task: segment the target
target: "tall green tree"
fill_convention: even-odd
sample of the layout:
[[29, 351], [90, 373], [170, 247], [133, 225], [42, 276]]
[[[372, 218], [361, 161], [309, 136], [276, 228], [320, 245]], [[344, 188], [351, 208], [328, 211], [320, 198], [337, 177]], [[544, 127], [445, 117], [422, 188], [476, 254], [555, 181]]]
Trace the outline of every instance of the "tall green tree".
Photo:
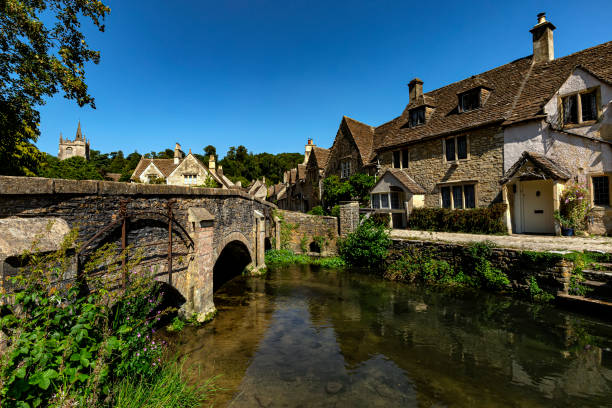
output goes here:
[[104, 31], [104, 19], [111, 9], [98, 0], [1, 0], [0, 5], [0, 174], [25, 175], [34, 175], [39, 163], [46, 158], [33, 144], [40, 135], [39, 125], [40, 115], [37, 108], [45, 103], [45, 99], [62, 91], [65, 98], [75, 100], [79, 106], [89, 105], [95, 108], [94, 98], [89, 94], [85, 80], [85, 66], [88, 62], [99, 63], [100, 52], [90, 49], [81, 30], [81, 23], [89, 20], [99, 31]]

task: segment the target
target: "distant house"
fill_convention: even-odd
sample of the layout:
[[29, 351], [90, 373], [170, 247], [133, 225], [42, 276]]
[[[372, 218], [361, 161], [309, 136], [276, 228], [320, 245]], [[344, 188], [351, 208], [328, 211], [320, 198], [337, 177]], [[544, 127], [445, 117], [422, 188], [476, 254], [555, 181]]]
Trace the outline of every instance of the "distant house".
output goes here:
[[150, 159], [143, 156], [138, 164], [131, 177], [132, 180], [143, 183], [159, 183], [171, 185], [194, 186], [210, 186], [215, 185], [220, 188], [232, 188], [236, 186], [224, 175], [221, 166], [216, 167], [215, 162], [215, 158], [211, 156], [208, 166], [206, 166], [196, 157], [190, 151], [186, 156], [181, 148], [180, 144], [176, 143], [173, 159]]

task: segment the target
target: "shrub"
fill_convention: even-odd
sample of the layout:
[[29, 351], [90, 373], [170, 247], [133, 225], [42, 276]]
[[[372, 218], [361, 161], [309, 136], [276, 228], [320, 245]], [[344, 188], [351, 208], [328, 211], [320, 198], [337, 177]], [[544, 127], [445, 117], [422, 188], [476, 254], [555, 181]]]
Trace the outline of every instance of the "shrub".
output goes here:
[[560, 210], [555, 212], [555, 217], [562, 227], [567, 228], [585, 229], [586, 223], [586, 217], [589, 211], [588, 190], [583, 186], [575, 183], [567, 185], [560, 196]]
[[497, 290], [503, 289], [510, 285], [510, 282], [507, 276], [499, 269], [492, 267], [490, 260], [492, 246], [486, 242], [478, 242], [471, 244], [468, 248], [468, 253], [470, 257], [468, 268], [472, 269], [476, 278], [480, 280], [480, 286], [490, 289]]
[[503, 220], [506, 209], [506, 205], [502, 203], [497, 203], [490, 207], [484, 208], [453, 210], [441, 208], [417, 208], [413, 209], [408, 220], [408, 228], [418, 230], [449, 232], [459, 232], [489, 234], [507, 234], [507, 229]]
[[356, 230], [345, 238], [338, 241], [338, 247], [340, 256], [349, 264], [356, 266], [361, 266], [370, 268], [380, 266], [386, 257], [388, 249], [392, 243], [389, 237], [388, 230], [381, 226], [377, 225], [370, 220], [365, 220]]
[[369, 218], [371, 219], [374, 224], [388, 228], [390, 223], [390, 217], [389, 213], [373, 213]]
[[326, 215], [324, 210], [322, 206], [315, 206], [310, 210], [306, 213], [312, 215], [317, 215], [322, 216]]
[[299, 264], [304, 265], [310, 264], [311, 265], [316, 265], [327, 268], [340, 268], [346, 265], [343, 259], [336, 257], [315, 258], [302, 254], [296, 254], [290, 250], [286, 249], [279, 250], [267, 250], [265, 256], [265, 263], [271, 266], [275, 265], [279, 266]]

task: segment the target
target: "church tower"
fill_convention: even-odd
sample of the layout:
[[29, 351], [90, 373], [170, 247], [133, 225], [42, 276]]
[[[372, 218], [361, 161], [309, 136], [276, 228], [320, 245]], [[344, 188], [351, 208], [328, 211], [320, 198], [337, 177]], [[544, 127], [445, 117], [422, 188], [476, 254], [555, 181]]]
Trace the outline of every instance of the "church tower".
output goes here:
[[75, 138], [74, 140], [64, 139], [60, 131], [58, 158], [61, 160], [76, 156], [82, 157], [89, 161], [90, 155], [90, 141], [84, 138], [82, 133], [80, 121], [79, 120]]

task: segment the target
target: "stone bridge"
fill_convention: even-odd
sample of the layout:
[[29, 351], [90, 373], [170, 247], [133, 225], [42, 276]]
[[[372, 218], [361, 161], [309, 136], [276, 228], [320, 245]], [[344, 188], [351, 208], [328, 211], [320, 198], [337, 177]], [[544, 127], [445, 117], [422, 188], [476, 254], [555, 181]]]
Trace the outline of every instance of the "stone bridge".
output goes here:
[[274, 205], [234, 189], [229, 190], [161, 185], [132, 184], [100, 181], [86, 181], [0, 176], [0, 274], [2, 285], [6, 285], [6, 277], [15, 272], [20, 254], [29, 250], [33, 240], [38, 240], [38, 252], [57, 250], [65, 235], [72, 229], [78, 227], [80, 247], [77, 251], [75, 272], [96, 249], [106, 243], [112, 243], [129, 248], [130, 254], [139, 251], [142, 257], [140, 268], [149, 268], [157, 280], [165, 282], [175, 288], [183, 301], [182, 312], [189, 315], [196, 313], [200, 319], [214, 311], [213, 292], [220, 285], [246, 268], [256, 270], [264, 267], [264, 249], [272, 242], [278, 243], [279, 227], [272, 214]]

